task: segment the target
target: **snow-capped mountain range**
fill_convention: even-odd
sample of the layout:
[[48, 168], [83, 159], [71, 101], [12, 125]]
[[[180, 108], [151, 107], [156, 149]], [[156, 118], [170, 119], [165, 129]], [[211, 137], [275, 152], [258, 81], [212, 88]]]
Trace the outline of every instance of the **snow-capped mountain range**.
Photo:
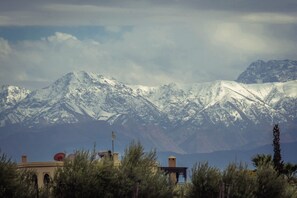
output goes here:
[[251, 148], [271, 142], [271, 131], [274, 123], [279, 123], [283, 132], [282, 141], [297, 141], [297, 80], [259, 84], [245, 84], [232, 81], [219, 81], [195, 84], [171, 84], [154, 87], [122, 84], [115, 79], [92, 73], [82, 72], [70, 72], [46, 88], [33, 91], [26, 90], [22, 88], [11, 86], [2, 86], [0, 93], [0, 141], [8, 141], [11, 135], [21, 134], [33, 131], [40, 135], [46, 128], [64, 126], [77, 127], [72, 130], [77, 130], [78, 124], [101, 123], [96, 128], [92, 129], [99, 133], [104, 131], [109, 126], [117, 131], [119, 144], [123, 141], [134, 139], [139, 139], [147, 145], [163, 150], [169, 150], [182, 153], [208, 152], [221, 150]]
[[63, 123], [74, 123], [86, 120], [105, 120], [112, 124], [119, 121], [124, 125], [125, 117], [133, 118], [138, 120], [145, 124], [153, 123], [158, 125], [161, 122], [168, 124], [172, 127], [190, 122], [195, 125], [200, 125], [207, 121], [214, 123], [222, 123], [226, 126], [244, 120], [248, 120], [254, 123], [275, 121], [278, 122], [288, 121], [297, 115], [292, 115], [288, 103], [297, 98], [297, 81], [291, 81], [283, 83], [251, 84], [251, 85], [238, 83], [233, 81], [218, 81], [207, 83], [184, 85], [171, 84], [158, 87], [134, 86], [126, 85], [117, 81], [114, 79], [95, 74], [81, 71], [69, 73], [58, 80], [48, 87], [31, 92], [22, 88], [11, 86], [2, 87], [1, 93], [1, 126], [19, 123], [26, 126], [58, 124]]
[[292, 80], [297, 80], [297, 61], [293, 60], [271, 60], [266, 62], [262, 60], [259, 60], [254, 62], [237, 78], [237, 82], [247, 83], [250, 84], [257, 83], [278, 82], [286, 82]]
[[16, 105], [11, 108], [4, 108], [5, 110], [1, 112], [1, 126], [20, 123], [26, 126], [59, 124], [64, 123], [75, 123], [90, 120], [106, 120], [111, 123], [125, 116], [134, 116], [146, 120], [156, 120], [160, 117], [160, 113], [149, 101], [137, 94], [129, 87], [113, 79], [104, 77], [105, 76], [83, 72], [73, 72], [67, 74], [48, 87], [28, 93], [27, 97], [23, 100], [19, 101]]

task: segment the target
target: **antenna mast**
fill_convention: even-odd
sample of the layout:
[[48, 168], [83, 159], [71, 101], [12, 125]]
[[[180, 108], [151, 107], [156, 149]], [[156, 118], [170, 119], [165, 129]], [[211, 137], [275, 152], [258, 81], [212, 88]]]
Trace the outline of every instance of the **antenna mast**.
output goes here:
[[116, 139], [115, 133], [116, 132], [112, 131], [112, 153], [114, 153], [114, 143], [115, 137]]

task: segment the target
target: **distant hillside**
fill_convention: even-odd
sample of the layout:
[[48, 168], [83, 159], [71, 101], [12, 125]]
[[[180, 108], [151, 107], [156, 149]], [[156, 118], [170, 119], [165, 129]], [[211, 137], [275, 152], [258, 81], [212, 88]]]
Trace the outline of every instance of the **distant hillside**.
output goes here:
[[249, 84], [258, 83], [279, 82], [285, 82], [297, 79], [297, 61], [291, 60], [271, 60], [267, 62], [261, 61], [263, 60], [259, 60], [257, 61], [252, 63], [244, 72], [240, 74], [236, 81], [239, 82]]
[[[167, 166], [167, 160], [168, 156], [172, 155], [177, 158], [177, 166], [183, 166], [188, 167], [190, 171], [195, 163], [204, 162], [208, 162], [212, 166], [219, 167], [217, 168], [223, 169], [230, 163], [234, 162], [239, 163], [245, 163], [250, 167], [248, 168], [253, 168], [252, 161], [251, 163], [251, 158], [257, 154], [269, 154], [273, 155], [273, 149], [271, 144], [263, 146], [250, 150], [238, 150], [218, 151], [210, 153], [183, 154], [179, 154], [171, 152], [162, 152], [158, 153], [158, 159], [162, 166]], [[297, 147], [297, 142], [290, 143], [282, 143], [281, 146], [282, 159], [285, 162], [297, 163], [297, 157], [296, 153]]]

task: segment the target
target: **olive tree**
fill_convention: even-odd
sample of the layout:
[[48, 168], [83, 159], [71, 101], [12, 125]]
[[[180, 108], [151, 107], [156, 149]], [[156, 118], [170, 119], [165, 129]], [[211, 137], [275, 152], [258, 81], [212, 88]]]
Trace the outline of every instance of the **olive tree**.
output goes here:
[[25, 198], [36, 197], [38, 194], [38, 187], [37, 189], [33, 178], [34, 172], [29, 170], [18, 170], [17, 167], [16, 163], [11, 160], [6, 154], [0, 152], [0, 197], [6, 197], [15, 198], [13, 197], [21, 198]]
[[257, 193], [257, 197], [266, 198], [271, 198], [288, 197], [292, 197], [286, 194], [289, 185], [287, 181], [284, 177], [283, 175], [279, 175], [279, 174], [274, 168], [272, 165], [263, 165], [259, 167], [258, 168], [256, 172], [257, 176], [257, 186], [258, 184]]
[[221, 175], [220, 170], [214, 167], [210, 167], [207, 162], [203, 163], [200, 163], [195, 165], [192, 169], [192, 184], [190, 188], [188, 196], [190, 197], [197, 198], [195, 197], [201, 198], [199, 197], [207, 198], [218, 197], [219, 195], [219, 188], [221, 181]]
[[115, 169], [111, 161], [107, 159], [99, 161], [93, 158], [94, 155], [87, 151], [77, 151], [74, 159], [66, 159], [64, 162], [64, 166], [56, 171], [55, 176], [53, 182], [53, 193], [55, 197], [61, 197], [65, 198], [69, 197], [112, 197], [111, 190], [113, 187], [113, 181], [115, 181], [116, 173]]
[[167, 177], [160, 171], [156, 165], [156, 151], [144, 152], [143, 146], [139, 143], [132, 142], [126, 149], [120, 165], [115, 167], [112, 158], [105, 158], [102, 160], [95, 159], [93, 154], [86, 151], [81, 151], [77, 152], [73, 160], [67, 159], [64, 162], [64, 167], [57, 170], [53, 182], [53, 193], [54, 197], [68, 198], [69, 197], [128, 197], [172, 197], [172, 189], [170, 185], [168, 185]]
[[4, 154], [3, 153], [0, 157], [0, 197], [13, 197], [15, 189], [18, 187], [17, 182], [17, 178], [16, 165]]
[[228, 167], [224, 170], [223, 174], [222, 179], [224, 185], [222, 186], [225, 188], [223, 192], [227, 197], [240, 198], [249, 198], [256, 197], [257, 184], [256, 183], [256, 173], [252, 171], [247, 169], [247, 166], [240, 164], [238, 165], [234, 163], [232, 163], [228, 165]]
[[116, 195], [118, 197], [172, 197], [172, 193], [173, 191], [172, 186], [169, 185], [168, 179], [163, 172], [160, 171], [157, 166], [157, 158], [156, 151], [144, 152], [144, 147], [138, 142], [133, 142], [126, 148], [119, 170], [119, 180], [118, 186], [120, 187]]

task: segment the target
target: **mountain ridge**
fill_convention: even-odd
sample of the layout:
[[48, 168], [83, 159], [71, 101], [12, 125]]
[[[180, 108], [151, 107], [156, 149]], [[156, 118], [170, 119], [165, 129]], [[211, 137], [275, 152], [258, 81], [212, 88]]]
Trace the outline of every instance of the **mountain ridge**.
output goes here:
[[296, 110], [297, 106], [297, 81], [259, 84], [244, 84], [232, 81], [218, 81], [205, 83], [185, 84], [172, 84], [155, 87], [126, 85], [114, 79], [91, 73], [81, 71], [68, 73], [47, 87], [29, 93], [14, 105], [7, 108], [1, 108], [0, 115], [0, 134], [10, 126], [18, 125], [28, 129], [36, 127], [49, 127], [61, 124], [90, 123], [96, 121], [107, 122], [111, 127], [115, 127], [126, 138], [143, 140], [148, 145], [183, 153], [208, 152], [238, 148], [248, 145], [258, 146], [270, 142], [270, 128], [275, 121], [285, 126], [287, 137], [286, 141], [297, 140], [297, 136], [294, 132], [297, 118]]
[[[101, 75], [95, 75], [84, 72], [77, 73], [69, 73], [55, 82], [51, 85], [42, 89], [30, 92], [21, 99], [14, 99], [18, 103], [17, 108], [29, 108], [28, 103], [34, 103], [34, 107], [46, 106], [48, 111], [50, 106], [58, 105], [69, 111], [72, 111], [82, 115], [88, 116], [92, 119], [96, 120], [100, 120], [101, 112], [108, 120], [114, 116], [111, 112], [123, 115], [128, 113], [129, 108], [136, 107], [133, 111], [139, 113], [144, 108], [148, 108], [161, 116], [162, 112], [168, 115], [169, 120], [181, 120], [173, 114], [177, 113], [173, 110], [181, 111], [185, 109], [189, 106], [192, 108], [192, 104], [197, 108], [195, 112], [188, 110], [188, 116], [182, 116], [185, 121], [195, 114], [203, 112], [212, 107], [217, 105], [221, 106], [229, 102], [235, 102], [244, 101], [251, 104], [256, 103], [273, 111], [283, 97], [288, 98], [296, 98], [296, 81], [281, 83], [274, 83], [259, 85], [249, 85], [233, 82], [235, 81], [218, 81], [189, 85], [177, 85], [171, 84], [158, 87], [134, 87], [120, 83], [114, 79], [111, 80]], [[234, 113], [234, 119], [239, 118], [240, 114]], [[118, 105], [126, 105], [123, 109]], [[20, 123], [24, 120], [20, 118]], [[87, 79], [92, 82], [86, 82]], [[93, 75], [93, 79], [89, 77]]]
[[293, 60], [270, 60], [266, 62], [262, 60], [257, 60], [249, 65], [249, 66], [244, 72], [239, 75], [236, 81], [239, 82], [248, 84], [259, 83], [280, 82], [284, 82], [292, 80], [297, 80], [297, 61]]

